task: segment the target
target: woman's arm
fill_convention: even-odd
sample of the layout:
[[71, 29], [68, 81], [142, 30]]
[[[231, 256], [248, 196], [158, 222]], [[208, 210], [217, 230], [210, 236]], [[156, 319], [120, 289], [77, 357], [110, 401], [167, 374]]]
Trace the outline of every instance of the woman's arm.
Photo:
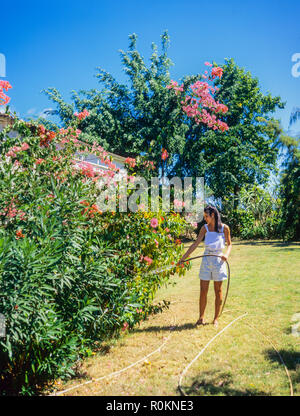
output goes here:
[[224, 225], [224, 231], [225, 239], [227, 246], [227, 250], [225, 254], [221, 256], [224, 261], [227, 260], [230, 254], [232, 247], [230, 232], [230, 228], [226, 225]]
[[205, 235], [206, 230], [204, 226], [201, 227], [203, 228], [201, 228], [198, 236], [195, 242], [190, 246], [186, 252], [179, 261], [178, 264], [178, 265], [183, 262], [186, 258], [188, 258], [190, 254], [194, 251], [203, 239]]

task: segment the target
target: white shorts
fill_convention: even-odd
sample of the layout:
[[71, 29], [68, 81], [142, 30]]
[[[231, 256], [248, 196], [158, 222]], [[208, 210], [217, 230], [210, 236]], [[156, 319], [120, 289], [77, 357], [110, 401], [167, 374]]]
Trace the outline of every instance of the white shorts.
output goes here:
[[[199, 279], [208, 281], [210, 280], [217, 281], [222, 281], [227, 279], [227, 269], [226, 262], [219, 257], [208, 256], [202, 258], [202, 261], [199, 273]], [[209, 251], [205, 250], [204, 254], [222, 255], [224, 253], [217, 251]]]

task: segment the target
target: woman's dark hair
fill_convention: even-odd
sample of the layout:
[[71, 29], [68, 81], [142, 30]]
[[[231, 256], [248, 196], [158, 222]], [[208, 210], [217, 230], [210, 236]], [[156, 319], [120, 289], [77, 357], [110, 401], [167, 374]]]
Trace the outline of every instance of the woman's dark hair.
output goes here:
[[210, 205], [209, 205], [204, 208], [204, 212], [210, 215], [211, 217], [212, 213], [214, 213], [215, 223], [215, 232], [221, 232], [222, 228], [222, 226], [220, 214], [218, 210], [214, 207]]

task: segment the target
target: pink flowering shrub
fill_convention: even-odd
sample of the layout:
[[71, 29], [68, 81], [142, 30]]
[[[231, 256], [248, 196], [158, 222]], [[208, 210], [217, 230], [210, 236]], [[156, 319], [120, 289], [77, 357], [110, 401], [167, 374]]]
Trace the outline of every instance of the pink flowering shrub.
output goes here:
[[[68, 128], [50, 132], [43, 126], [16, 120], [13, 126], [5, 128], [0, 135], [0, 310], [6, 317], [6, 338], [0, 338], [0, 390], [15, 394], [34, 394], [38, 388], [58, 377], [71, 377], [74, 373], [74, 362], [89, 354], [96, 344], [131, 328], [154, 311], [153, 298], [159, 287], [167, 282], [177, 268], [152, 275], [151, 271], [166, 265], [175, 264], [181, 256], [183, 247], [178, 238], [186, 223], [175, 213], [168, 214], [160, 212], [154, 214], [140, 210], [130, 213], [104, 211], [96, 202], [100, 192], [99, 181], [105, 179], [113, 184], [119, 171], [103, 148], [95, 143], [91, 145], [81, 142], [78, 127], [80, 117], [76, 116]], [[88, 152], [98, 156], [110, 169], [102, 170], [82, 162], [76, 161], [73, 155]], [[128, 160], [134, 170], [146, 164], [142, 159], [135, 164]], [[11, 129], [21, 133], [12, 139], [8, 134]], [[153, 165], [149, 162], [145, 170], [151, 172]], [[185, 268], [176, 271], [182, 276], [185, 272]]]

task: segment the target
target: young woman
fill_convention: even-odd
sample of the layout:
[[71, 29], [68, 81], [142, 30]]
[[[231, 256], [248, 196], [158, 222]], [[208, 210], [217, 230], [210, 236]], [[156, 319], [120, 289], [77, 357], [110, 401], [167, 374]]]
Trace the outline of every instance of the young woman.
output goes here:
[[[190, 256], [190, 255], [204, 238], [205, 246], [204, 254], [211, 254], [220, 256], [222, 257], [203, 257], [199, 273], [200, 283], [199, 318], [195, 325], [205, 325], [204, 314], [207, 302], [207, 296], [210, 280], [214, 280], [215, 302], [215, 314], [213, 323], [216, 327], [218, 323], [217, 319], [219, 315], [222, 301], [222, 284], [223, 280], [227, 279], [227, 270], [225, 260], [227, 260], [230, 254], [232, 247], [229, 227], [221, 222], [219, 211], [214, 207], [209, 205], [204, 210], [204, 219], [206, 223], [201, 229], [196, 240], [188, 249], [179, 262], [180, 263]], [[222, 251], [225, 246], [225, 241], [227, 245], [227, 250], [225, 254]]]

